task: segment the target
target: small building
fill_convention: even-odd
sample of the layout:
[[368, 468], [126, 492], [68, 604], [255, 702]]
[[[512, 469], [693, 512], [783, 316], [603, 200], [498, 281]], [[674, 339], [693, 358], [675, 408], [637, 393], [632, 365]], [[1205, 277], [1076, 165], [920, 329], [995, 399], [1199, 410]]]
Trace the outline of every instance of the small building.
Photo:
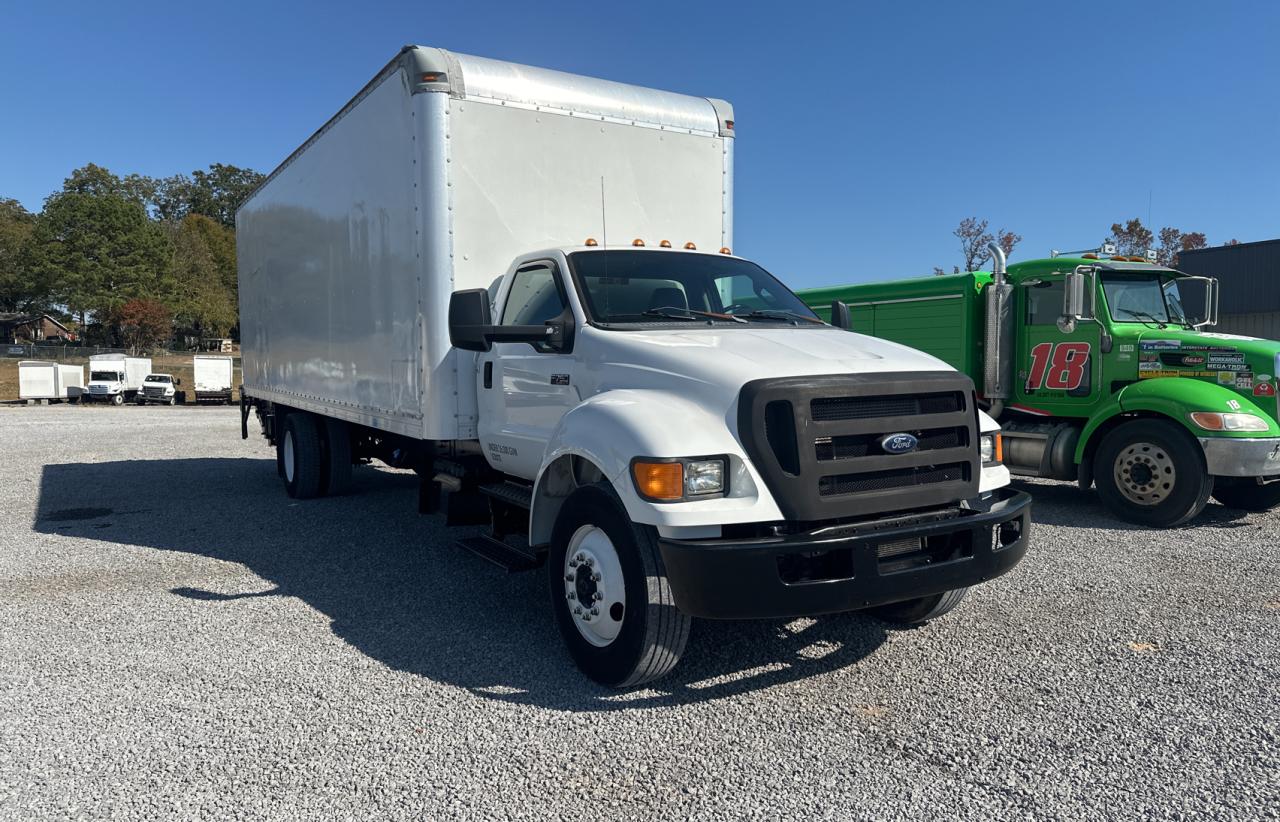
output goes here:
[[1180, 252], [1177, 268], [1185, 273], [1218, 278], [1221, 292], [1219, 300], [1220, 322], [1213, 330], [1269, 339], [1280, 339], [1280, 239], [1212, 247]]
[[49, 314], [30, 314], [8, 312], [0, 314], [0, 340], [7, 344], [36, 343], [51, 341], [74, 341], [77, 335], [61, 322]]

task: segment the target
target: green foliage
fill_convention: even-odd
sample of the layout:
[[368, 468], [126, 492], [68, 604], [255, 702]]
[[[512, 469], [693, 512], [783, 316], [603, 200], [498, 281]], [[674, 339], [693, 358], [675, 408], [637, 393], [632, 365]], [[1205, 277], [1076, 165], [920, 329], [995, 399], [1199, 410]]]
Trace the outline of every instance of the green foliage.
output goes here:
[[38, 299], [34, 293], [25, 257], [28, 244], [36, 218], [14, 199], [0, 199], [0, 311], [24, 311], [30, 309]]
[[191, 213], [173, 231], [174, 260], [173, 271], [176, 287], [176, 298], [173, 303], [176, 321], [180, 327], [189, 328], [204, 336], [225, 336], [238, 321], [234, 237], [231, 231], [206, 216]]
[[191, 214], [206, 216], [226, 227], [234, 229], [236, 208], [264, 180], [264, 175], [256, 171], [223, 164], [212, 164], [208, 171], [196, 170], [189, 176], [180, 174], [155, 182], [155, 190], [151, 201], [158, 217], [163, 220], [176, 222]]

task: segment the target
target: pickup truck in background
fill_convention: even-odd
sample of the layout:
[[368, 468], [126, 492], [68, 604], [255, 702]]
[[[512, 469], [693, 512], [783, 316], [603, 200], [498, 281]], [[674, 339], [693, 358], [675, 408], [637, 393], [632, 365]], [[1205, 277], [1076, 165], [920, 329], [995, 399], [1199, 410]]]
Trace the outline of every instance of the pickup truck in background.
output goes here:
[[[901, 623], [925, 622], [955, 607], [967, 589], [1011, 570], [1029, 546], [1029, 497], [1008, 487], [996, 423], [977, 408], [972, 379], [929, 354], [827, 325], [763, 267], [731, 253], [734, 116], [727, 103], [420, 47], [406, 47], [360, 93], [273, 172], [237, 211], [243, 365], [242, 436], [255, 411], [287, 493], [298, 500], [343, 492], [351, 481], [353, 463], [373, 459], [420, 474], [419, 509], [488, 530], [459, 544], [507, 570], [545, 569], [551, 610], [573, 660], [591, 678], [616, 688], [638, 685], [670, 672], [685, 649], [692, 618], [738, 619], [807, 616], [867, 609]], [[476, 619], [501, 609], [501, 603], [476, 602]]]
[[136, 396], [137, 405], [156, 404], [175, 405], [178, 398], [176, 387], [181, 381], [169, 374], [155, 373], [147, 376], [143, 382], [142, 389]]
[[909, 345], [939, 357], [983, 385], [983, 406], [1002, 425], [1005, 463], [1014, 474], [1077, 481], [1082, 489], [1096, 484], [1101, 501], [1117, 516], [1134, 523], [1160, 527], [1178, 526], [1200, 513], [1211, 496], [1225, 505], [1252, 511], [1268, 510], [1280, 502], [1280, 421], [1276, 401], [1280, 382], [1280, 342], [1208, 331], [1217, 321], [1218, 281], [1158, 265], [1148, 256], [1119, 255], [1106, 245], [1095, 251], [1072, 252], [1008, 265], [997, 247], [993, 271], [812, 289], [799, 295], [821, 315], [844, 312], [853, 330]]

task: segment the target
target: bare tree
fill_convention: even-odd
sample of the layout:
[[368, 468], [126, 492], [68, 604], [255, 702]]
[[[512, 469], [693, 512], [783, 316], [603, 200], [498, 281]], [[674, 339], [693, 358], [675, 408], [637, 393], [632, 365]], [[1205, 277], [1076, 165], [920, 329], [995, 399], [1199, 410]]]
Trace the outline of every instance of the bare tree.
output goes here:
[[1179, 260], [1179, 253], [1204, 247], [1208, 244], [1205, 234], [1198, 232], [1191, 232], [1185, 233], [1174, 227], [1163, 227], [1159, 231], [1160, 244], [1157, 250], [1157, 262], [1162, 265], [1170, 267], [1177, 267]]
[[1111, 225], [1111, 237], [1117, 247], [1118, 254], [1126, 256], [1145, 254], [1146, 250], [1153, 247], [1154, 235], [1148, 228], [1144, 226], [1139, 218], [1134, 218], [1123, 224], [1115, 223]]
[[1022, 239], [1021, 235], [1002, 229], [993, 234], [988, 231], [989, 221], [970, 217], [963, 218], [953, 234], [960, 240], [965, 272], [977, 270], [991, 259], [991, 254], [987, 247], [992, 242], [998, 243], [1007, 256], [1011, 255], [1014, 248]]

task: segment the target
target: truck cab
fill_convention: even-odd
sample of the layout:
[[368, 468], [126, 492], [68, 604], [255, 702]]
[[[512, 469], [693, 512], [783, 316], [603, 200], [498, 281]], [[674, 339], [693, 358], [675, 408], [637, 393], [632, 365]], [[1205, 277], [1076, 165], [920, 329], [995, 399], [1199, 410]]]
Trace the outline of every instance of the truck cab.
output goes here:
[[[1108, 254], [1106, 249], [1014, 263], [1001, 270], [805, 292], [810, 304], [834, 299], [847, 303], [856, 328], [932, 350], [984, 382], [984, 402], [1003, 427], [1005, 462], [1014, 474], [1078, 481], [1083, 488], [1096, 483], [1101, 500], [1122, 519], [1153, 526], [1174, 526], [1197, 516], [1211, 496], [1232, 507], [1263, 511], [1280, 502], [1280, 432], [1276, 402], [1280, 342], [1211, 332], [1216, 323], [1218, 284], [1214, 278], [1191, 276], [1141, 256]], [[927, 317], [928, 332], [918, 326]]]
[[142, 384], [142, 390], [136, 395], [136, 401], [138, 405], [156, 404], [175, 405], [177, 394], [176, 387], [181, 382], [170, 374], [158, 373], [153, 373], [146, 376]]

